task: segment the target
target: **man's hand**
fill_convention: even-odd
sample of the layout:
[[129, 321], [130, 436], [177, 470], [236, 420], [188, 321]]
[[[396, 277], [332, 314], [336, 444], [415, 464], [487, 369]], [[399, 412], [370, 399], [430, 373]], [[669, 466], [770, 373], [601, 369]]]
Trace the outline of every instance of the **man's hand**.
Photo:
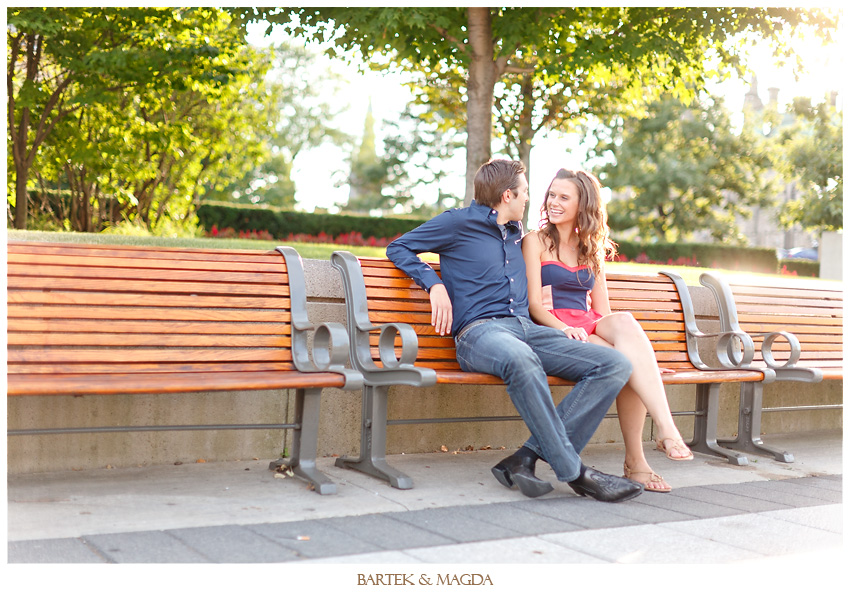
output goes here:
[[453, 319], [452, 312], [452, 305], [444, 284], [435, 284], [430, 289], [429, 293], [431, 305], [432, 315], [431, 323], [438, 334], [443, 335], [451, 333]]

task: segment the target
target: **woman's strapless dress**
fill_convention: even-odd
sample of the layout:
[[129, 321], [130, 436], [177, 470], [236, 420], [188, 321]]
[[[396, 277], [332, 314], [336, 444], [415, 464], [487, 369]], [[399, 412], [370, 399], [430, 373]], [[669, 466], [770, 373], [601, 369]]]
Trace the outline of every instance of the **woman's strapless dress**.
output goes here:
[[594, 333], [597, 323], [604, 316], [590, 308], [590, 291], [594, 288], [595, 277], [591, 270], [584, 266], [572, 268], [559, 261], [542, 261], [541, 266], [541, 276], [543, 288], [543, 304], [545, 308], [560, 320], [571, 327], [582, 327], [590, 334]]

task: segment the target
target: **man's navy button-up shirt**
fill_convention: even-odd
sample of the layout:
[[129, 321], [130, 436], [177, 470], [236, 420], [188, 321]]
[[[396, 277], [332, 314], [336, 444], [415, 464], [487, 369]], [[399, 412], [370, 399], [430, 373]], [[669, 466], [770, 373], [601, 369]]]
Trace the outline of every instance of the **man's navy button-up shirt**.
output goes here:
[[[452, 336], [456, 336], [466, 325], [479, 319], [504, 316], [529, 316], [525, 265], [521, 251], [522, 227], [521, 222], [511, 221], [504, 225], [497, 224], [497, 211], [474, 202], [468, 207], [446, 211], [392, 242], [387, 248], [386, 253], [396, 266], [408, 275], [421, 287], [427, 291], [436, 283], [444, 283], [453, 306]], [[431, 267], [417, 256], [426, 252], [439, 254], [442, 280]]]

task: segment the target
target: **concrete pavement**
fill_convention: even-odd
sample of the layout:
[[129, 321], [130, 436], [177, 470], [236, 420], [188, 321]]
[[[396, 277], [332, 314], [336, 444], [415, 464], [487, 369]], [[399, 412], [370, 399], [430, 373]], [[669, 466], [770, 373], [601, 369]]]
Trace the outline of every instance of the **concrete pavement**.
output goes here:
[[[647, 493], [624, 504], [604, 504], [576, 496], [568, 486], [556, 482], [548, 467], [540, 464], [538, 474], [556, 484], [556, 491], [534, 500], [498, 485], [488, 469], [510, 451], [493, 450], [389, 456], [388, 461], [414, 478], [415, 488], [403, 492], [357, 472], [335, 468], [331, 458], [320, 459], [319, 468], [339, 484], [337, 495], [317, 496], [301, 479], [276, 477], [263, 460], [19, 475], [8, 477], [8, 563], [283, 563], [286, 576], [314, 584], [319, 572], [322, 585], [346, 590], [387, 581], [408, 582], [426, 576], [414, 589], [441, 590], [462, 582], [489, 581], [521, 590], [560, 573], [558, 565], [535, 567], [532, 581], [520, 571], [525, 564], [644, 563], [775, 563], [784, 570], [788, 561], [805, 561], [808, 568], [823, 566], [823, 573], [841, 570], [835, 563], [843, 554], [843, 444], [841, 432], [765, 437], [796, 456], [790, 464], [750, 455], [750, 466], [736, 467], [716, 457], [697, 454], [692, 462], [672, 462], [646, 444], [649, 463], [675, 487], [671, 494]], [[590, 445], [582, 456], [587, 464], [608, 473], [622, 473], [622, 444]], [[10, 565], [6, 568], [27, 577], [37, 565]], [[322, 574], [316, 563], [335, 569], [342, 563], [343, 573]], [[775, 574], [764, 574], [761, 582], [780, 581]], [[645, 576], [636, 570], [625, 577]], [[221, 574], [203, 572], [208, 579]]]

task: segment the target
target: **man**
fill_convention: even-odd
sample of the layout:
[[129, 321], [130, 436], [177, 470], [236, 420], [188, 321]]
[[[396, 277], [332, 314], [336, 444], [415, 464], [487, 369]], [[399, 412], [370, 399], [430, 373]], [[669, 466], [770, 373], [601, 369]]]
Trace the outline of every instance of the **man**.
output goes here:
[[[534, 476], [537, 458], [547, 461], [560, 481], [567, 482], [579, 495], [587, 495], [601, 501], [618, 502], [635, 497], [644, 490], [641, 484], [584, 467], [579, 455], [631, 374], [631, 365], [618, 351], [569, 338], [557, 329], [535, 324], [529, 317], [525, 265], [521, 250], [522, 216], [529, 198], [524, 166], [518, 161], [492, 160], [480, 168], [474, 180], [475, 199], [469, 207], [446, 211], [389, 244], [386, 255], [429, 294], [432, 308], [432, 323], [439, 334], [453, 333], [457, 357], [462, 370], [489, 373], [504, 379], [512, 402], [532, 433], [523, 447], [491, 469], [498, 480], [507, 487], [517, 486], [525, 496], [536, 497], [553, 490], [552, 485]], [[546, 374], [576, 381], [576, 385], [557, 407], [553, 403]], [[440, 255], [442, 278], [416, 255], [429, 251]]]

